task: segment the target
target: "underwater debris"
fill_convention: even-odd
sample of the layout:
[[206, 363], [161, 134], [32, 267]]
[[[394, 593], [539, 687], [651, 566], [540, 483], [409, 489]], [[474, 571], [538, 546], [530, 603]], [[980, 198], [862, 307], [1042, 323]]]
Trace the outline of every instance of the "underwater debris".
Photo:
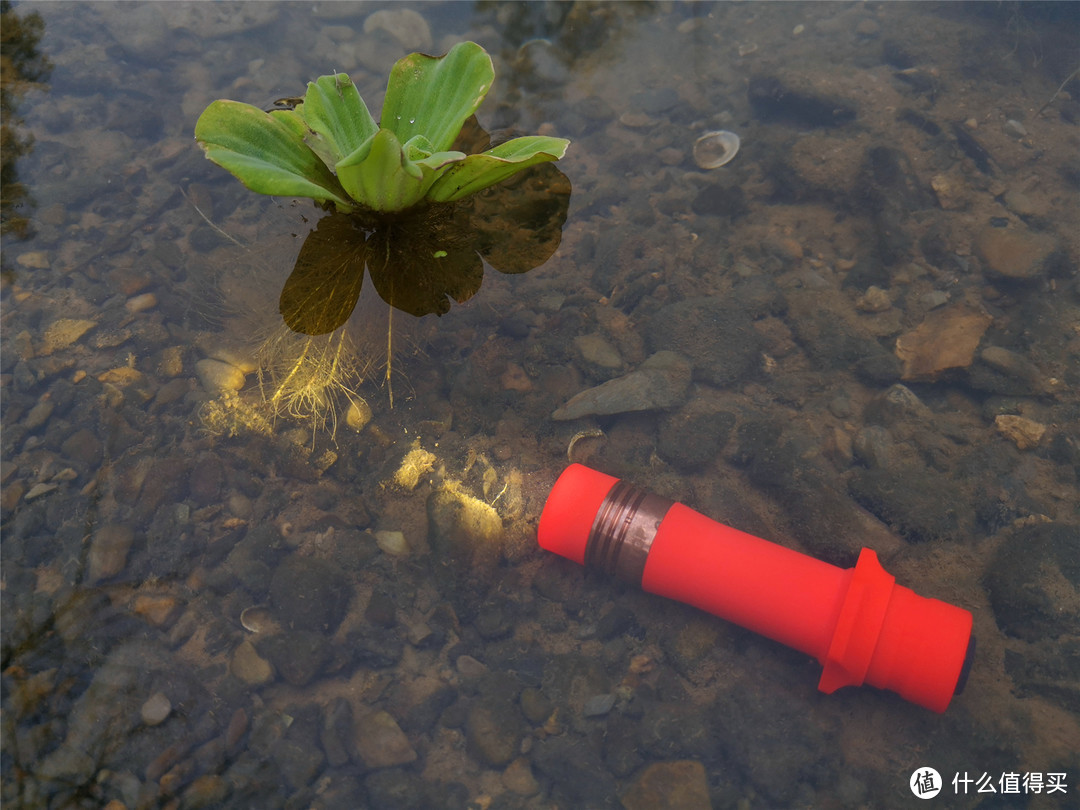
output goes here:
[[693, 147], [693, 157], [698, 167], [704, 169], [713, 169], [721, 167], [731, 162], [739, 151], [740, 145], [740, 137], [731, 131], [721, 130], [707, 132], [696, 140]]

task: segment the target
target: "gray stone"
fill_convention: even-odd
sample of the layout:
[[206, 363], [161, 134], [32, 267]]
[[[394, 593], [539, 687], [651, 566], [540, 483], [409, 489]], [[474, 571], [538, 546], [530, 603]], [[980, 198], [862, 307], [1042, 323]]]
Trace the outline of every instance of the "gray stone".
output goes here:
[[609, 694], [596, 695], [586, 700], [583, 706], [583, 715], [586, 717], [600, 717], [608, 714], [614, 706], [616, 699], [615, 694], [607, 693]]
[[667, 409], [678, 405], [684, 397], [691, 379], [691, 365], [686, 359], [670, 351], [660, 351], [651, 356], [635, 371], [579, 393], [551, 415], [553, 419], [563, 421], [594, 415], [605, 415]]

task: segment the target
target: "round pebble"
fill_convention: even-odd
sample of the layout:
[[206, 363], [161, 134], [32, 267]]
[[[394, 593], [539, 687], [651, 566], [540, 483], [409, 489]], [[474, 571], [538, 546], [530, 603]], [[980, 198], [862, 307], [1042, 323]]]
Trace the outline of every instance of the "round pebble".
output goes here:
[[141, 707], [140, 714], [143, 723], [148, 726], [155, 726], [160, 724], [168, 717], [171, 712], [172, 706], [167, 696], [160, 692], [157, 692], [148, 699]]
[[233, 365], [214, 359], [202, 359], [196, 363], [196, 372], [204, 388], [210, 393], [218, 393], [226, 391], [236, 391], [242, 388], [245, 382], [245, 376], [243, 371]]
[[383, 552], [392, 556], [405, 556], [409, 554], [410, 549], [407, 541], [403, 533], [399, 531], [376, 531], [375, 534], [377, 545]]
[[136, 313], [150, 309], [156, 306], [158, 302], [156, 296], [152, 293], [145, 293], [130, 298], [125, 304], [125, 308], [132, 313]]

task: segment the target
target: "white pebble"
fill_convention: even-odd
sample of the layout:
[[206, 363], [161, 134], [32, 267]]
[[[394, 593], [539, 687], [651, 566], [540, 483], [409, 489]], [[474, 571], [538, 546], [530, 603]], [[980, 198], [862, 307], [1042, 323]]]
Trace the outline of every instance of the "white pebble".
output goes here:
[[168, 717], [171, 712], [172, 707], [168, 697], [159, 691], [152, 696], [142, 705], [140, 713], [143, 723], [148, 726], [155, 726], [160, 724]]
[[155, 307], [158, 302], [156, 296], [152, 293], [145, 293], [130, 298], [125, 304], [125, 308], [131, 313], [137, 313]]
[[385, 553], [394, 556], [405, 556], [409, 554], [410, 550], [408, 543], [401, 531], [378, 531], [374, 533], [378, 547]]

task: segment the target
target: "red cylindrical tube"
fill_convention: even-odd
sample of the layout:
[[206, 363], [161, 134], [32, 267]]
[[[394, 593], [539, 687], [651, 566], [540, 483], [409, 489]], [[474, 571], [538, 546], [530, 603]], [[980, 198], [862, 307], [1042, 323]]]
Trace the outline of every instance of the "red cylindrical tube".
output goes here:
[[685, 506], [647, 492], [579, 464], [571, 464], [555, 483], [541, 516], [538, 533], [540, 546], [584, 565], [611, 573], [652, 593], [682, 601], [814, 656], [824, 666], [819, 688], [828, 694], [843, 686], [866, 684], [893, 691], [921, 706], [942, 713], [962, 685], [973, 651], [971, 613], [941, 601], [919, 596], [884, 571], [872, 549], [863, 549], [854, 569], [843, 569], [721, 524]]

